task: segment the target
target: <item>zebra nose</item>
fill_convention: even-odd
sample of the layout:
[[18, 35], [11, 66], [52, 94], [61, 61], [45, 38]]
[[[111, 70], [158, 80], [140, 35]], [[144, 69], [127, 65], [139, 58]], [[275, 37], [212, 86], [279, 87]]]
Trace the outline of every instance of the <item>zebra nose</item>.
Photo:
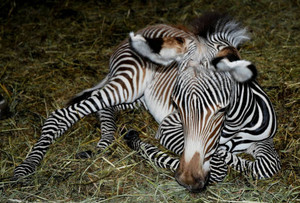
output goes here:
[[209, 174], [205, 176], [200, 175], [194, 175], [190, 173], [183, 173], [179, 171], [176, 171], [175, 178], [177, 182], [188, 190], [193, 193], [198, 193], [202, 191], [206, 188], [208, 182], [209, 176]]
[[204, 190], [208, 182], [209, 174], [209, 170], [205, 170], [204, 165], [200, 159], [200, 155], [197, 151], [188, 162], [186, 158], [185, 157], [185, 152], [183, 152], [183, 154], [180, 159], [180, 163], [179, 166], [176, 171], [175, 176], [176, 181], [181, 185], [190, 191], [195, 193]]

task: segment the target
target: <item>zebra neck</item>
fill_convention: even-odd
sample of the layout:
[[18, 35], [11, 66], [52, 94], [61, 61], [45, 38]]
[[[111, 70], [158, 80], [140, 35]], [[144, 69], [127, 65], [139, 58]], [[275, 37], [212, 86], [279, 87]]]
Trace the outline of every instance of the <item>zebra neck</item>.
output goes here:
[[228, 111], [227, 111], [222, 132], [220, 144], [226, 144], [229, 150], [236, 153], [242, 152], [248, 148], [253, 142], [253, 140], [258, 141], [273, 137], [276, 131], [276, 118], [274, 110], [267, 96], [261, 88], [256, 82], [255, 80], [250, 83], [246, 83], [242, 84], [238, 83], [234, 87]]

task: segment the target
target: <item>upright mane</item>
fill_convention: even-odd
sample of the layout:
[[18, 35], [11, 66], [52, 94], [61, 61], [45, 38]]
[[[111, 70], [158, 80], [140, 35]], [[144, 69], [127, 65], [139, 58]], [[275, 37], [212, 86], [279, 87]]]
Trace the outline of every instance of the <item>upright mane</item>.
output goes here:
[[200, 17], [194, 19], [191, 24], [191, 30], [194, 34], [199, 36], [207, 40], [211, 40], [213, 36], [217, 37], [223, 40], [226, 39], [232, 46], [236, 47], [246, 41], [250, 39], [249, 35], [247, 34], [247, 30], [243, 27], [236, 21], [233, 18], [226, 14], [222, 14], [214, 12], [210, 12], [205, 14]]

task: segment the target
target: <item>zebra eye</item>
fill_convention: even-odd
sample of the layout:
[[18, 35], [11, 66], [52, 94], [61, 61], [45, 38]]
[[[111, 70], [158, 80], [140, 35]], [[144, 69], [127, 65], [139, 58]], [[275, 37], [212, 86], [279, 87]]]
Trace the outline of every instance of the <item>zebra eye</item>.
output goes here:
[[176, 101], [172, 100], [172, 105], [176, 108], [174, 109], [178, 110], [178, 105], [174, 102]]

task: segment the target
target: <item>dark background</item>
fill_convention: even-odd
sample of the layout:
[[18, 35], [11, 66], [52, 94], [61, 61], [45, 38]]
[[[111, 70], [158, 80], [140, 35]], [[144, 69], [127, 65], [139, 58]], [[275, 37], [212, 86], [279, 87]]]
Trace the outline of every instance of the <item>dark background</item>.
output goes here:
[[[172, 173], [154, 167], [134, 154], [124, 143], [121, 137], [117, 136], [116, 142], [104, 153], [94, 158], [86, 160], [75, 160], [75, 154], [81, 151], [94, 148], [101, 134], [97, 120], [91, 116], [78, 123], [53, 145], [30, 182], [21, 187], [6, 187], [0, 193], [0, 199], [4, 201], [22, 200], [35, 201], [39, 200], [66, 201], [117, 201], [142, 202], [157, 201], [170, 202], [193, 201], [264, 201], [268, 202], [299, 201], [299, 114], [299, 88], [300, 0], [282, 1], [261, 0], [257, 1], [240, 0], [218, 1], [67, 1], [0, 1], [0, 93], [8, 102], [12, 114], [10, 118], [0, 121], [1, 184], [6, 183], [12, 174], [15, 167], [20, 164], [39, 137], [43, 122], [52, 111], [63, 106], [75, 94], [96, 84], [107, 74], [109, 57], [116, 46], [127, 37], [129, 32], [137, 30], [151, 24], [162, 23], [188, 25], [193, 18], [207, 11], [227, 12], [247, 27], [252, 37], [240, 50], [242, 57], [253, 62], [257, 66], [259, 73], [258, 80], [271, 99], [278, 117], [278, 132], [274, 139], [276, 148], [282, 160], [282, 171], [272, 179], [255, 181], [231, 170], [224, 182], [211, 186], [201, 194], [190, 194], [176, 183]], [[141, 109], [119, 114], [118, 133], [124, 128], [133, 128], [139, 131], [143, 139], [158, 145], [154, 137], [157, 125], [149, 114]]]

